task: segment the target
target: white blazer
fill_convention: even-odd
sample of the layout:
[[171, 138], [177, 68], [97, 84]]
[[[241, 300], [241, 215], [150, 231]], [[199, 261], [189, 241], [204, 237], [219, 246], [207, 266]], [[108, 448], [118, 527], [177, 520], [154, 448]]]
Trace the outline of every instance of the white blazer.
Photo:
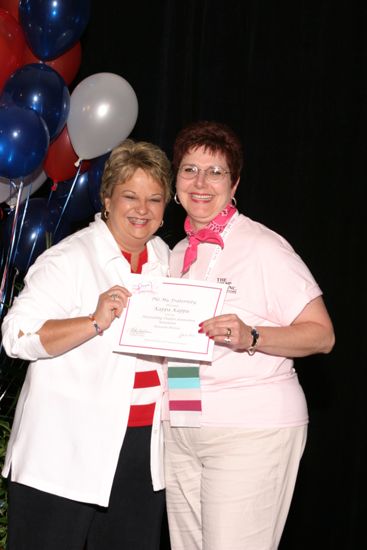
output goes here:
[[[11, 480], [63, 497], [104, 506], [108, 505], [113, 479], [128, 420], [131, 394], [134, 382], [136, 356], [112, 353], [112, 329], [55, 358], [48, 355], [35, 332], [49, 319], [68, 318], [87, 315], [95, 310], [99, 294], [116, 284], [123, 285], [126, 274], [130, 273], [130, 267], [106, 225], [97, 213], [94, 222], [44, 252], [31, 267], [25, 279], [25, 286], [17, 298], [2, 323], [3, 344], [8, 356], [31, 360], [18, 402], [3, 473], [5, 477], [11, 472]], [[162, 458], [163, 444], [160, 422], [161, 398], [156, 404], [151, 441], [151, 473], [154, 491], [164, 488], [163, 464]], [[168, 276], [169, 247], [158, 237], [153, 237], [148, 243], [148, 261], [143, 267], [143, 273], [158, 276]], [[160, 358], [144, 357], [144, 361], [151, 362], [152, 368], [156, 367], [162, 380]], [[20, 330], [25, 336], [17, 338]]]

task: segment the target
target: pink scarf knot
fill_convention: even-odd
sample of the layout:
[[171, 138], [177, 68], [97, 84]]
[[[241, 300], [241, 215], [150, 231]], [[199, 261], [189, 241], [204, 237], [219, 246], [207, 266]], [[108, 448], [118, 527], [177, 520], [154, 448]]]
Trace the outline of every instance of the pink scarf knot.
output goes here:
[[189, 217], [187, 217], [184, 224], [184, 228], [189, 242], [184, 257], [182, 273], [183, 275], [189, 269], [191, 265], [197, 258], [197, 253], [198, 245], [203, 242], [217, 244], [223, 248], [224, 246], [223, 240], [220, 234], [223, 230], [232, 216], [236, 211], [236, 209], [230, 202], [215, 218], [204, 227], [197, 231], [193, 231]]

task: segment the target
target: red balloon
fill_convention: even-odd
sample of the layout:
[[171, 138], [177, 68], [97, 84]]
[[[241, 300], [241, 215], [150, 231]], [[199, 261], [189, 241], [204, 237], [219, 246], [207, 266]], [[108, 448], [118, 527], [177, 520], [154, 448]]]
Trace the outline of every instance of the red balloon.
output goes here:
[[59, 73], [69, 86], [76, 76], [80, 67], [82, 54], [80, 42], [77, 42], [73, 47], [60, 56], [52, 60], [46, 61], [45, 62], [36, 57], [26, 44], [23, 55], [22, 64], [39, 63], [45, 63]]
[[[76, 175], [77, 171], [75, 164], [75, 162], [79, 159], [72, 146], [66, 124], [64, 128], [57, 138], [50, 144], [48, 150], [44, 163], [43, 168], [48, 177], [52, 179], [54, 183], [71, 179]], [[88, 170], [90, 165], [90, 161], [83, 161], [81, 167], [80, 174]]]
[[0, 8], [2, 8], [9, 12], [16, 20], [16, 21], [20, 20], [18, 19], [19, 13], [19, 0], [0, 0]]
[[22, 28], [12, 15], [5, 10], [0, 8], [0, 91], [4, 84], [13, 72], [23, 64], [22, 59], [25, 46], [25, 38]]

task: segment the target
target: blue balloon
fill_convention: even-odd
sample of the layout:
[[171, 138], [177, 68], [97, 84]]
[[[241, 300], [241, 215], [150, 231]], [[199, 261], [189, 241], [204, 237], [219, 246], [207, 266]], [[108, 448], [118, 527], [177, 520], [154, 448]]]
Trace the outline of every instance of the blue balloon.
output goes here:
[[1, 97], [1, 101], [7, 103], [14, 103], [21, 107], [28, 107], [36, 111], [45, 121], [49, 131], [51, 141], [62, 131], [68, 116], [70, 105], [70, 93], [64, 79], [51, 67], [45, 64], [36, 63], [25, 65], [16, 70], [6, 82]]
[[88, 172], [85, 172], [77, 177], [75, 182], [75, 178], [62, 182], [58, 182], [56, 191], [55, 189], [52, 199], [57, 201], [64, 209], [63, 219], [73, 222], [83, 221], [92, 216], [95, 212], [89, 197], [88, 187], [89, 183]]
[[54, 59], [58, 57], [74, 46], [81, 36], [85, 29], [89, 20], [90, 12], [90, 0], [20, 0], [19, 5], [19, 21], [24, 33], [29, 46], [36, 57], [44, 61]]
[[100, 189], [102, 177], [106, 160], [109, 158], [110, 154], [108, 153], [103, 155], [92, 160], [88, 171], [89, 187], [88, 185], [89, 197], [91, 202], [93, 206], [95, 212], [101, 211], [102, 205], [100, 197]]
[[12, 104], [2, 104], [0, 107], [0, 175], [11, 180], [29, 175], [37, 169], [43, 162], [47, 153], [49, 144], [49, 134], [47, 126], [42, 117], [34, 110], [17, 106]]
[[[52, 235], [58, 222], [60, 214], [60, 206], [56, 203], [50, 202], [45, 198], [34, 198], [32, 197], [19, 208], [17, 219], [17, 227], [15, 238], [13, 256], [13, 265], [18, 268], [20, 272], [24, 274], [40, 254], [45, 251], [48, 247], [70, 234], [70, 228], [68, 224], [60, 225], [57, 241]], [[10, 246], [11, 231], [14, 219], [14, 209], [7, 217], [4, 230], [4, 240]], [[26, 208], [26, 212], [24, 216], [24, 208]]]

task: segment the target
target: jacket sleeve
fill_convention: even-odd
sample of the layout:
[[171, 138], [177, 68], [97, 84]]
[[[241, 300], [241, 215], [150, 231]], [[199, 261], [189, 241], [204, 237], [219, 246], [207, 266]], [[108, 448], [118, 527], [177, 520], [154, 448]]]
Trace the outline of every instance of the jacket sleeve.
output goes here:
[[68, 311], [72, 306], [68, 297], [71, 293], [67, 275], [69, 270], [61, 254], [50, 249], [42, 254], [30, 268], [24, 280], [24, 287], [14, 301], [3, 321], [1, 327], [4, 349], [9, 357], [18, 358], [31, 361], [50, 357], [42, 345], [37, 332], [48, 319], [53, 319], [69, 317]]

